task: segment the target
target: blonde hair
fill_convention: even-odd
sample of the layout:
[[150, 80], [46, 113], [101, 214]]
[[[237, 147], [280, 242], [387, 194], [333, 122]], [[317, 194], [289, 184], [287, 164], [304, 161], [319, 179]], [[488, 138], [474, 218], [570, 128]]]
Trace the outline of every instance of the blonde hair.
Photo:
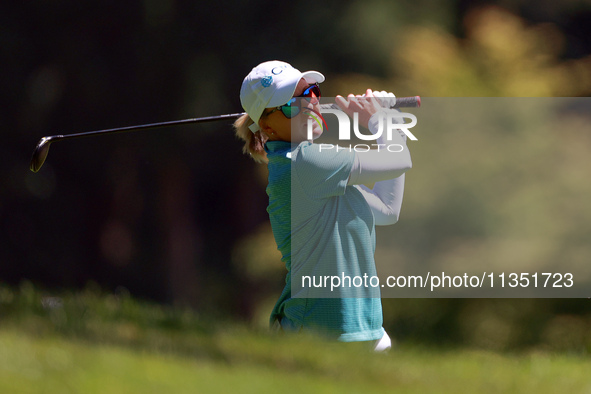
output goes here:
[[268, 138], [261, 130], [254, 133], [249, 129], [249, 126], [254, 123], [248, 114], [244, 114], [234, 122], [233, 126], [237, 137], [244, 141], [243, 152], [251, 156], [255, 162], [262, 163], [269, 163], [264, 149], [264, 145]]

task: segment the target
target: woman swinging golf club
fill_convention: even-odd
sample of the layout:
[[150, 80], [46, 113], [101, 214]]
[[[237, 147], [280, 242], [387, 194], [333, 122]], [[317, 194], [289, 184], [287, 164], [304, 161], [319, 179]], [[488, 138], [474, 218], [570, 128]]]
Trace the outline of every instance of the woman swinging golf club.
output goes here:
[[[306, 276], [342, 275], [342, 277], [377, 276], [374, 258], [375, 246], [375, 225], [391, 225], [398, 220], [404, 189], [404, 174], [412, 165], [405, 136], [394, 132], [393, 141], [404, 148], [395, 153], [384, 150], [355, 151], [350, 149], [324, 149], [307, 139], [308, 118], [318, 113], [320, 90], [318, 85], [324, 81], [324, 76], [316, 71], [301, 72], [285, 62], [269, 61], [256, 66], [244, 79], [240, 94], [241, 103], [246, 113], [233, 124], [237, 134], [245, 142], [244, 149], [256, 162], [267, 163], [269, 171], [267, 193], [269, 197], [268, 211], [275, 239], [287, 269], [286, 285], [271, 314], [271, 325], [278, 325], [285, 331], [312, 331], [344, 342], [369, 341], [377, 352], [391, 347], [391, 341], [382, 326], [383, 320], [379, 289], [373, 286], [331, 290], [331, 297], [315, 297], [309, 287], [292, 287], [292, 280]], [[373, 134], [380, 132], [380, 121], [387, 115], [382, 106], [393, 106], [394, 95], [386, 92], [375, 93], [368, 89], [363, 96], [336, 97], [338, 106], [350, 116], [357, 112], [359, 124], [368, 127]], [[323, 133], [322, 123], [311, 122], [314, 139]], [[383, 143], [381, 135], [376, 142]]]

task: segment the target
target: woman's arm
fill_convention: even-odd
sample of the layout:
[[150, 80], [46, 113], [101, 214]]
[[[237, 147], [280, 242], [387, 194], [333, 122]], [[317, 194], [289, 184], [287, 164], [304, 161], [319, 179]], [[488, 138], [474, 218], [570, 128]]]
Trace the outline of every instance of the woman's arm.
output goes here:
[[[399, 137], [401, 138], [392, 140], [390, 145], [396, 144], [402, 147], [401, 152], [390, 152], [383, 148], [380, 151], [376, 150], [371, 150], [364, 152], [356, 152], [355, 159], [347, 185], [355, 185], [359, 184], [372, 185], [377, 182], [389, 180], [399, 177], [412, 168], [412, 162], [409, 150], [406, 144], [405, 137]], [[384, 144], [380, 137], [377, 141], [378, 144]]]
[[[398, 221], [403, 198], [405, 178], [405, 172], [412, 167], [409, 151], [404, 136], [397, 143], [403, 147], [403, 151], [397, 153], [372, 151], [364, 152], [357, 152], [354, 164], [349, 178], [348, 185], [359, 185], [357, 189], [362, 192], [374, 215], [377, 225], [391, 225]], [[373, 188], [366, 186], [374, 184]], [[382, 143], [378, 138], [378, 143]]]
[[[359, 184], [372, 185], [377, 182], [394, 179], [402, 175], [412, 167], [412, 163], [410, 153], [406, 144], [406, 135], [402, 132], [392, 134], [392, 140], [385, 141], [384, 133], [375, 141], [380, 148], [362, 152], [356, 152], [356, 156], [347, 185], [355, 185]], [[364, 96], [357, 96], [349, 95], [347, 100], [337, 95], [336, 103], [350, 116], [354, 113], [358, 114], [360, 124], [365, 125], [374, 135], [378, 132], [380, 120], [385, 123], [385, 117], [394, 117], [393, 123], [397, 123], [396, 114], [400, 111], [382, 108], [376, 97], [386, 103], [390, 100], [395, 100], [395, 96], [391, 93], [383, 92], [372, 92], [369, 88]], [[396, 146], [396, 151], [387, 150], [385, 145]]]
[[391, 225], [397, 222], [400, 214], [404, 190], [405, 174], [395, 179], [376, 183], [373, 189], [363, 185], [355, 186], [362, 194], [367, 202], [374, 216], [376, 225]]
[[[377, 225], [391, 225], [398, 221], [403, 198], [405, 178], [404, 173], [412, 167], [410, 153], [406, 144], [406, 135], [402, 133], [395, 133], [392, 141], [387, 141], [388, 144], [397, 144], [403, 148], [400, 152], [391, 152], [385, 149], [362, 152], [357, 152], [347, 185], [356, 185], [368, 203], [374, 215]], [[383, 114], [372, 115], [368, 123], [368, 129], [375, 134], [378, 129], [379, 116], [383, 116]], [[382, 135], [376, 142], [380, 144], [385, 144]]]

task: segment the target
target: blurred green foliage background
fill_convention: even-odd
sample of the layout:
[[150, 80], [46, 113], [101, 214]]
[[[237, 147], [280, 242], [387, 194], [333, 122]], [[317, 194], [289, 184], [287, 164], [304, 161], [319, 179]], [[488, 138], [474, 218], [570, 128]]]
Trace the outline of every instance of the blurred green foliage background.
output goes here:
[[[328, 77], [322, 92], [328, 96], [362, 92], [367, 88], [392, 91], [399, 96], [448, 97], [527, 97], [588, 96], [591, 92], [591, 5], [590, 1], [530, 2], [520, 0], [488, 1], [331, 1], [298, 3], [161, 0], [125, 1], [62, 1], [4, 2], [0, 5], [1, 118], [4, 141], [0, 146], [0, 281], [15, 287], [25, 279], [48, 290], [83, 289], [90, 281], [111, 292], [127, 289], [133, 296], [167, 304], [187, 306], [206, 315], [222, 316], [262, 328], [282, 287], [285, 271], [275, 247], [266, 215], [265, 170], [243, 155], [229, 124], [185, 127], [55, 144], [41, 172], [29, 173], [28, 161], [38, 139], [44, 136], [241, 111], [238, 94], [242, 79], [258, 62], [274, 59], [286, 60], [301, 69], [318, 69]], [[446, 147], [445, 154], [420, 141], [412, 145], [414, 167], [408, 177], [405, 202], [395, 241], [405, 262], [455, 261], [468, 251], [529, 259], [576, 259], [587, 264], [590, 258], [589, 157], [591, 141], [586, 123], [573, 117], [543, 141], [531, 130], [503, 134], [485, 128], [466, 137], [453, 128], [424, 132], [424, 139]], [[385, 328], [399, 341], [418, 344], [461, 345], [508, 351], [528, 347], [587, 353], [591, 347], [591, 317], [589, 300], [539, 299], [513, 300], [459, 299], [384, 299]], [[510, 243], [494, 237], [509, 227], [515, 234], [534, 235], [537, 228], [556, 230], [529, 243], [527, 235]], [[498, 197], [488, 191], [521, 185], [503, 196], [503, 211], [491, 211]], [[491, 156], [475, 147], [498, 147], [501, 140], [514, 149]]]

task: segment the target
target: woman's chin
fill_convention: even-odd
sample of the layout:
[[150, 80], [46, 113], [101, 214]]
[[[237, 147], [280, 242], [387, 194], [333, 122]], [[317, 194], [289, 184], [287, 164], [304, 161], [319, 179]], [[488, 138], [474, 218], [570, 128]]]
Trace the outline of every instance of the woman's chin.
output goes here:
[[[315, 140], [319, 138], [323, 133], [323, 127], [318, 124], [315, 121], [312, 127], [312, 136], [311, 140]], [[306, 129], [306, 135], [308, 140], [310, 140], [307, 128]]]
[[312, 134], [313, 140], [315, 140], [320, 137], [323, 133], [323, 128], [317, 125], [316, 124], [312, 130]]
[[[323, 132], [323, 128], [316, 123], [315, 122], [312, 126], [311, 130], [308, 130], [307, 124], [304, 124], [297, 128], [298, 132], [294, 134], [292, 131], [292, 142], [298, 142], [314, 140], [320, 137]], [[311, 137], [309, 132], [309, 131], [311, 131]]]

